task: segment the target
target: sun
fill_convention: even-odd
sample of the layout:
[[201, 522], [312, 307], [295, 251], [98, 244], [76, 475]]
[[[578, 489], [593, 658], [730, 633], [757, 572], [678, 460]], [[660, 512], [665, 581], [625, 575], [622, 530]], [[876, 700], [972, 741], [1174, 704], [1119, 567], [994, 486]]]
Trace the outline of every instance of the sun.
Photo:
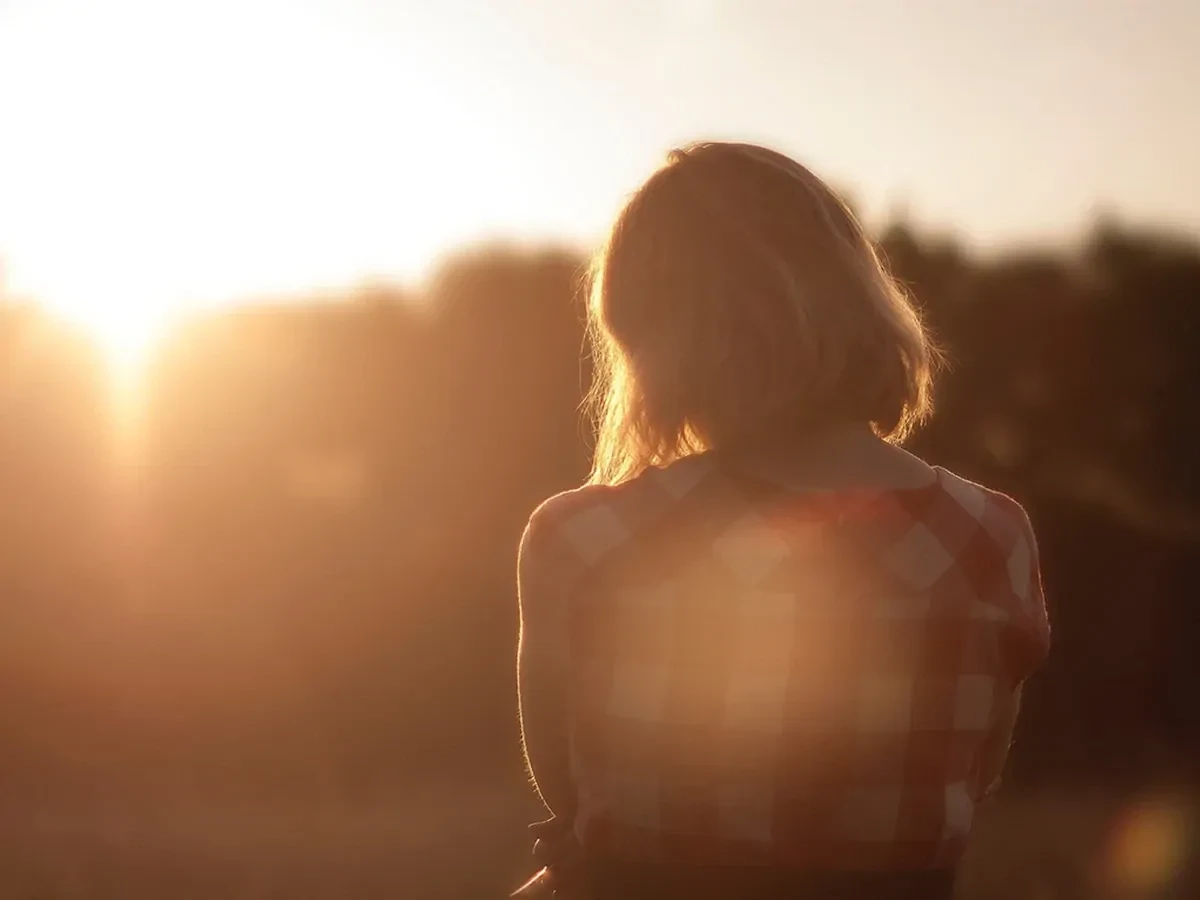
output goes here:
[[[20, 18], [16, 36], [0, 25], [0, 265], [17, 290], [88, 331], [120, 371], [135, 370], [162, 327], [161, 305], [216, 306], [352, 286], [363, 279], [420, 277], [436, 255], [464, 240], [493, 233], [502, 209], [520, 208], [528, 190], [522, 153], [489, 148], [488, 167], [478, 166], [480, 133], [500, 132], [482, 117], [498, 116], [471, 68], [431, 49], [415, 29], [383, 38], [357, 20], [290, 0], [214, 0], [193, 4], [166, 4], [152, 0], [37, 0]], [[418, 20], [422, 3], [403, 0]]]
[[97, 296], [86, 300], [46, 299], [40, 303], [50, 317], [81, 333], [102, 358], [114, 387], [127, 394], [139, 387], [153, 353], [178, 313], [178, 309], [146, 301], [106, 299]]
[[152, 377], [150, 368], [169, 333], [178, 326], [184, 305], [137, 299], [137, 294], [107, 294], [97, 284], [88, 291], [62, 291], [41, 297], [37, 303], [49, 321], [82, 339], [102, 364], [100, 388], [108, 419], [107, 433], [114, 477], [134, 479], [125, 486], [136, 485], [145, 460], [147, 427], [151, 418]]

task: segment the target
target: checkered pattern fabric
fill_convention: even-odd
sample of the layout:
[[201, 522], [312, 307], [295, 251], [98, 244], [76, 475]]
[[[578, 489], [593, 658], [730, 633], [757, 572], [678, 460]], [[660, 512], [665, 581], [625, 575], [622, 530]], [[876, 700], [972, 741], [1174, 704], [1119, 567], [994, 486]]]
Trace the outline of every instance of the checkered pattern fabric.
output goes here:
[[936, 483], [915, 489], [806, 490], [779, 478], [701, 456], [654, 471], [618, 488], [591, 486], [550, 499], [534, 514], [522, 545], [521, 605], [525, 621], [538, 620], [539, 648], [567, 680], [571, 773], [577, 796], [576, 835], [590, 852], [623, 858], [815, 868], [905, 869], [953, 865], [961, 855], [976, 805], [992, 777], [979, 769], [984, 748], [1009, 744], [1004, 707], [1049, 649], [1049, 628], [1039, 580], [1034, 538], [1026, 514], [1013, 500], [938, 469]]

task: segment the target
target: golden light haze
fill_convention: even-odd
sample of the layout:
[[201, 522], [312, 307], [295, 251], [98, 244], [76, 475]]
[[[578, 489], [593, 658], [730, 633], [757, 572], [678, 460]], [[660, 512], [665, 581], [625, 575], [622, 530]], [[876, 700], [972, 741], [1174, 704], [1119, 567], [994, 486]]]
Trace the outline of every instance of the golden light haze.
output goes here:
[[624, 195], [670, 145], [701, 135], [773, 142], [851, 190], [868, 217], [877, 223], [901, 205], [924, 227], [954, 231], [977, 247], [1071, 237], [1083, 230], [1099, 208], [1193, 230], [1200, 229], [1200, 180], [1186, 175], [1200, 156], [1200, 113], [1192, 95], [1200, 69], [1190, 50], [1200, 38], [1200, 6], [1184, 2], [866, 0], [856, 3], [711, 0], [642, 2], [252, 0], [164, 3], [147, 0], [0, 0], [0, 258], [9, 288], [90, 327], [111, 349], [131, 354], [178, 312], [211, 302], [354, 283], [365, 278], [418, 278], [450, 247], [495, 237], [587, 243], [598, 235]]

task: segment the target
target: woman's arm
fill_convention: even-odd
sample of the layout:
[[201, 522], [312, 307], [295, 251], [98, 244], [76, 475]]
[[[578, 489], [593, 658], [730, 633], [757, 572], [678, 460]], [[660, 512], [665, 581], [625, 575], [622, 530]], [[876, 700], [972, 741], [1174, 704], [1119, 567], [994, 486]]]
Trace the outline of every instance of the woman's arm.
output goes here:
[[999, 788], [1020, 708], [1021, 686], [1015, 692], [1005, 697], [998, 715], [977, 755], [976, 799], [982, 800], [994, 794]]
[[524, 752], [530, 775], [543, 803], [555, 818], [568, 819], [573, 813], [575, 800], [569, 762], [566, 702], [566, 678], [567, 644], [563, 591], [566, 587], [547, 570], [548, 554], [544, 552], [544, 542], [552, 537], [532, 521], [522, 540], [518, 566], [518, 590], [520, 610], [520, 631], [518, 649], [518, 680], [519, 712]]
[[[1020, 526], [1020, 534], [1015, 545], [1015, 556], [1010, 557], [1008, 570], [1000, 576], [1011, 584], [1013, 604], [1008, 622], [999, 632], [999, 660], [1005, 685], [1011, 689], [1004, 693], [992, 725], [977, 755], [978, 792], [980, 796], [989, 796], [998, 789], [1019, 715], [1024, 684], [1029, 677], [1046, 659], [1050, 649], [1050, 626], [1042, 584], [1037, 543], [1028, 517], [1018, 505], [1016, 509]], [[1024, 568], [1014, 577], [1011, 567], [1014, 559], [1024, 561]]]

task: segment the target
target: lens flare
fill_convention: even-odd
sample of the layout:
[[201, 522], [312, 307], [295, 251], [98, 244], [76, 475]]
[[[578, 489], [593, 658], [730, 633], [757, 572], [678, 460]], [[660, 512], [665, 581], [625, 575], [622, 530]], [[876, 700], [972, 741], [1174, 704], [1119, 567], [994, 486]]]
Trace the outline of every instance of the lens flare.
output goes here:
[[1174, 798], [1160, 798], [1140, 802], [1125, 810], [1110, 833], [1106, 869], [1112, 885], [1142, 894], [1163, 889], [1173, 884], [1182, 872], [1195, 837], [1195, 824], [1192, 812], [1185, 804]]

